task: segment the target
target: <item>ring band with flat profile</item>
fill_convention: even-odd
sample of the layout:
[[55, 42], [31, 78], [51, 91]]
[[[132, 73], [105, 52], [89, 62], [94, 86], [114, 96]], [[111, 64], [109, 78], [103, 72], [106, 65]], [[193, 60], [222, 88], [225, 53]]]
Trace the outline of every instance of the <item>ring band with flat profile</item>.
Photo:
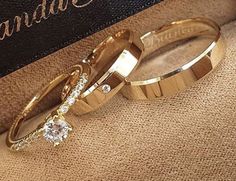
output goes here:
[[[136, 68], [139, 65], [141, 56], [143, 51], [143, 45], [141, 41], [132, 31], [128, 30], [122, 30], [117, 33], [111, 36], [106, 39], [96, 47], [93, 51], [83, 62], [87, 62], [92, 68], [92, 74], [93, 76], [87, 87], [85, 92], [81, 94], [78, 101], [71, 109], [75, 114], [79, 115], [87, 113], [97, 109], [103, 105], [115, 95], [119, 92], [121, 88], [125, 85], [125, 80]], [[62, 94], [62, 99], [66, 98], [68, 93], [76, 80], [76, 78], [71, 77], [68, 81]]]
[[223, 41], [223, 37], [221, 36], [220, 27], [216, 23], [211, 20], [204, 18], [193, 18], [195, 19], [190, 19], [174, 22], [169, 25], [166, 25], [159, 29], [155, 31], [150, 32], [141, 37], [141, 39], [144, 45], [144, 49], [143, 58], [144, 58], [155, 52], [157, 50], [170, 44], [178, 41], [196, 37], [205, 37], [211, 40], [210, 45], [206, 49], [191, 60], [187, 63], [178, 67], [174, 70], [163, 75], [153, 78], [145, 80], [135, 80], [133, 81], [127, 80], [125, 85], [121, 91], [124, 96], [129, 99], [134, 99], [141, 100], [158, 98], [159, 97], [172, 95], [190, 86], [213, 70], [223, 58], [225, 54], [225, 50]]
[[[35, 141], [40, 137], [44, 136], [46, 140], [54, 144], [54, 146], [58, 145], [66, 139], [68, 135], [72, 130], [72, 126], [67, 122], [64, 116], [69, 110], [72, 105], [76, 103], [78, 97], [84, 90], [89, 78], [91, 74], [91, 67], [85, 63], [81, 63], [75, 66], [74, 66], [64, 73], [57, 77], [42, 89], [34, 96], [21, 113], [17, 116], [9, 130], [8, 134], [6, 138], [6, 143], [9, 148], [14, 151], [18, 151], [23, 149], [30, 144]], [[75, 73], [79, 78], [69, 95], [59, 106], [46, 117], [43, 123], [39, 124], [37, 128], [28, 134], [20, 138], [17, 138], [18, 131], [22, 124], [27, 118], [32, 111], [35, 110], [39, 103], [53, 90], [60, 84], [65, 81], [71, 76], [74, 76]]]

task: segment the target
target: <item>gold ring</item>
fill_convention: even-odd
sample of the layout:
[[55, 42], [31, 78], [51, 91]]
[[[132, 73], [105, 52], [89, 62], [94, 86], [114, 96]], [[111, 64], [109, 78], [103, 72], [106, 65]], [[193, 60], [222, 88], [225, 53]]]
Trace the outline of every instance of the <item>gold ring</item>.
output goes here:
[[[71, 109], [75, 114], [80, 115], [85, 113], [90, 112], [98, 108], [103, 105], [116, 94], [120, 91], [120, 90], [125, 84], [125, 80], [136, 68], [139, 65], [143, 50], [143, 45], [141, 41], [132, 31], [128, 30], [121, 30], [121, 31], [112, 36], [109, 37], [97, 46], [95, 50], [83, 61], [89, 64], [92, 68], [92, 76], [91, 80], [86, 88], [85, 92], [80, 95], [79, 99]], [[62, 94], [63, 101], [67, 96], [74, 84], [77, 80], [76, 76], [69, 79], [66, 85]]]
[[[6, 143], [8, 147], [12, 150], [17, 151], [22, 149], [34, 141], [38, 138], [42, 136], [48, 141], [52, 143], [56, 146], [62, 142], [67, 138], [69, 133], [72, 131], [72, 127], [66, 120], [64, 116], [69, 110], [72, 105], [75, 104], [79, 96], [84, 90], [89, 78], [91, 74], [91, 68], [87, 63], [82, 63], [73, 67], [67, 72], [62, 74], [56, 78], [52, 81], [33, 97], [31, 101], [27, 105], [24, 109], [17, 117], [14, 121], [9, 131], [6, 139]], [[35, 130], [23, 137], [17, 139], [17, 134], [21, 125], [27, 118], [27, 117], [36, 107], [43, 99], [47, 95], [55, 88], [69, 77], [75, 74], [79, 77], [75, 85], [67, 97], [60, 105], [56, 110], [51, 112], [51, 114], [46, 117], [44, 122], [39, 125]]]
[[143, 58], [148, 56], [153, 53], [157, 50], [173, 43], [181, 40], [185, 40], [191, 38], [201, 37], [210, 39], [211, 41], [209, 45], [203, 52], [201, 52], [195, 57], [183, 65], [179, 66], [172, 71], [160, 76], [153, 78], [145, 80], [137, 80], [133, 81], [127, 80], [125, 85], [121, 91], [124, 96], [129, 99], [139, 99], [143, 100], [147, 99], [151, 99], [163, 96], [167, 96], [172, 95], [190, 86], [197, 81], [213, 70], [223, 58], [225, 53], [223, 39], [221, 35], [220, 28], [216, 23], [211, 20], [204, 18], [193, 18], [195, 19], [190, 19], [174, 22], [169, 25], [166, 25], [159, 29], [155, 31], [150, 32], [141, 37], [141, 39], [144, 45], [144, 53]]

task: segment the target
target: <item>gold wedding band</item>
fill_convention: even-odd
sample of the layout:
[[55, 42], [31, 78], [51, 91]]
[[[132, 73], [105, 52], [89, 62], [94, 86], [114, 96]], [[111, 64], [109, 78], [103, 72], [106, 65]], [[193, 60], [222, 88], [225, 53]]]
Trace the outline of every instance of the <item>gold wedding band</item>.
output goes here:
[[[92, 74], [93, 76], [86, 89], [80, 96], [79, 99], [71, 109], [75, 114], [79, 115], [90, 112], [102, 106], [116, 94], [120, 91], [120, 90], [125, 84], [125, 80], [136, 68], [139, 65], [141, 56], [143, 51], [143, 45], [141, 41], [132, 31], [126, 30], [121, 30], [121, 31], [112, 36], [109, 37], [97, 46], [95, 50], [83, 61], [89, 64], [93, 69]], [[77, 81], [76, 76], [69, 79], [62, 94], [62, 99], [65, 99], [70, 91], [71, 87], [73, 87], [75, 82]]]
[[220, 28], [216, 23], [208, 19], [204, 18], [193, 18], [195, 19], [190, 19], [174, 22], [169, 25], [166, 25], [159, 29], [155, 31], [150, 32], [141, 37], [141, 39], [144, 45], [144, 53], [143, 58], [151, 54], [157, 50], [170, 44], [178, 41], [196, 37], [203, 37], [210, 38], [211, 42], [209, 46], [202, 52], [195, 57], [187, 63], [176, 68], [176, 69], [165, 74], [151, 79], [143, 80], [137, 80], [133, 81], [127, 80], [125, 85], [121, 91], [124, 96], [129, 99], [139, 99], [143, 100], [147, 99], [151, 99], [163, 96], [167, 96], [172, 95], [190, 86], [197, 81], [213, 70], [218, 64], [223, 57], [225, 53], [223, 39], [221, 35]]
[[[6, 140], [7, 146], [16, 151], [20, 150], [34, 141], [42, 135], [47, 141], [52, 142], [55, 146], [64, 141], [72, 130], [72, 126], [67, 122], [64, 116], [69, 110], [75, 109], [75, 112], [81, 111], [79, 114], [89, 112], [101, 106], [116, 94], [125, 85], [125, 80], [129, 75], [139, 64], [143, 48], [142, 42], [129, 30], [123, 30], [108, 38], [104, 41], [93, 51], [91, 55], [82, 62], [71, 68], [71, 70], [59, 76], [51, 82], [36, 95], [28, 104], [22, 112], [18, 115], [10, 129]], [[17, 134], [21, 125], [27, 118], [27, 117], [43, 98], [47, 95], [59, 84], [67, 79], [67, 81], [62, 92], [62, 104], [54, 111], [50, 115], [46, 117], [44, 122], [39, 125], [35, 130], [23, 137], [17, 139]]]
[[[48, 141], [52, 143], [56, 146], [66, 139], [68, 135], [72, 130], [72, 126], [67, 122], [64, 116], [69, 110], [72, 105], [75, 104], [79, 96], [84, 90], [91, 72], [91, 67], [85, 63], [81, 63], [76, 66], [72, 67], [69, 71], [59, 76], [52, 81], [39, 92], [32, 99], [24, 109], [17, 117], [14, 121], [9, 131], [6, 139], [6, 143], [8, 147], [12, 150], [17, 151], [22, 149], [26, 146], [30, 144], [37, 139], [42, 136]], [[39, 125], [35, 130], [21, 138], [17, 138], [17, 134], [22, 123], [26, 120], [28, 115], [32, 112], [43, 99], [46, 96], [55, 88], [69, 77], [74, 75], [74, 74], [78, 75], [78, 79], [75, 85], [68, 96], [56, 110], [46, 117], [44, 122]]]
[[[172, 23], [161, 28], [156, 31], [150, 32], [139, 38], [131, 31], [127, 30], [123, 30], [108, 38], [98, 45], [94, 51], [82, 62], [70, 69], [53, 80], [37, 94], [32, 99], [14, 121], [8, 133], [6, 140], [7, 147], [17, 151], [22, 149], [40, 137], [44, 137], [48, 141], [52, 143], [56, 146], [65, 140], [73, 129], [71, 125], [66, 121], [65, 116], [69, 110], [79, 115], [92, 111], [103, 105], [121, 90], [122, 94], [129, 99], [151, 99], [163, 96], [171, 95], [190, 86], [213, 70], [218, 64], [225, 54], [223, 40], [220, 31], [220, 27], [214, 22], [208, 19], [202, 18], [195, 18]], [[134, 81], [129, 80], [130, 74], [136, 69], [140, 62], [141, 58], [145, 58], [159, 49], [177, 41], [191, 38], [200, 37], [209, 38], [211, 41], [210, 45], [187, 63], [176, 68], [176, 69], [165, 74], [151, 79]], [[30, 114], [43, 99], [63, 81], [67, 81], [61, 93], [62, 103], [53, 111], [52, 111], [38, 127], [30, 133], [20, 138], [17, 137], [19, 129], [24, 121], [28, 118]]]

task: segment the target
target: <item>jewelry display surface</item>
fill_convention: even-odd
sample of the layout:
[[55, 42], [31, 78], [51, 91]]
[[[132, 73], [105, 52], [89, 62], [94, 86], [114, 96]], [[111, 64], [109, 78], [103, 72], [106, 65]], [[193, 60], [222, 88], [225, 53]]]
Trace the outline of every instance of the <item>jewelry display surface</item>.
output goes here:
[[[236, 18], [236, 13], [235, 9], [236, 5], [236, 0], [208, 0], [210, 1], [202, 0], [165, 0], [159, 4], [141, 12], [108, 28], [93, 35], [56, 52], [36, 62], [25, 67], [19, 71], [17, 71], [5, 77], [0, 79], [0, 93], [1, 97], [0, 106], [0, 134], [7, 130], [8, 130], [18, 112], [22, 110], [25, 101], [30, 99], [34, 95], [36, 91], [42, 87], [55, 77], [57, 76], [58, 72], [62, 72], [67, 68], [77, 63], [85, 57], [105, 38], [110, 34], [114, 33], [121, 29], [127, 28], [131, 29], [141, 35], [146, 32], [153, 30], [165, 24], [178, 20], [193, 17], [207, 17], [212, 19], [221, 25], [230, 22]], [[56, 104], [60, 101], [58, 93], [44, 104], [43, 108], [39, 109], [42, 111], [48, 109]]]
[[[236, 159], [235, 144], [236, 97], [235, 93], [236, 87], [235, 75], [236, 71], [236, 21], [222, 27], [222, 34], [224, 35], [227, 47], [225, 58], [214, 72], [190, 88], [172, 97], [158, 99], [151, 101], [131, 101], [124, 98], [120, 95], [115, 96], [106, 106], [93, 113], [79, 117], [68, 113], [67, 118], [74, 127], [74, 130], [65, 144], [60, 145], [60, 151], [40, 140], [26, 150], [18, 153], [10, 153], [5, 143], [6, 134], [0, 135], [0, 170], [1, 180], [42, 180], [42, 175], [49, 180], [54, 180], [58, 178], [62, 180], [165, 180], [198, 180], [202, 177], [206, 180], [229, 180], [236, 177], [235, 172]], [[48, 115], [43, 113], [35, 122]]]

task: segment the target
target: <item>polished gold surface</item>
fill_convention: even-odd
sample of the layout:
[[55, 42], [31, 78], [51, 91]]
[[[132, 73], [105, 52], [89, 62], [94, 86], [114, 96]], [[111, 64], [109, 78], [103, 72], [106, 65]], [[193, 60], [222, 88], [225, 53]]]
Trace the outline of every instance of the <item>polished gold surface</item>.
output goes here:
[[[85, 63], [80, 63], [59, 76], [52, 81], [34, 96], [21, 113], [17, 117], [14, 121], [9, 131], [6, 139], [6, 143], [8, 147], [12, 150], [17, 151], [22, 149], [43, 135], [45, 138], [45, 125], [50, 122], [55, 123], [52, 121], [59, 121], [64, 128], [59, 128], [60, 125], [55, 124], [49, 125], [51, 130], [50, 134], [61, 134], [56, 132], [61, 130], [59, 129], [65, 129], [66, 133], [72, 131], [72, 127], [67, 122], [64, 117], [69, 110], [71, 106], [75, 103], [79, 95], [84, 91], [86, 83], [88, 82], [88, 78], [91, 74], [91, 69], [89, 65]], [[73, 88], [70, 92], [69, 96], [49, 115], [45, 119], [37, 128], [28, 134], [20, 138], [17, 138], [18, 133], [21, 126], [23, 122], [27, 119], [30, 114], [46, 96], [60, 84], [70, 77], [75, 75], [84, 79], [79, 79], [80, 82], [76, 85]], [[57, 145], [65, 139], [66, 139], [67, 135], [61, 135], [61, 140], [57, 140], [53, 142], [55, 147]], [[53, 141], [47, 140], [51, 142]], [[52, 129], [57, 128], [54, 130]]]
[[172, 95], [190, 86], [197, 81], [213, 70], [218, 64], [223, 57], [225, 53], [223, 41], [220, 31], [220, 27], [214, 22], [208, 19], [204, 18], [197, 18], [193, 19], [190, 19], [174, 22], [169, 25], [164, 26], [156, 31], [150, 32], [141, 37], [141, 39], [144, 45], [144, 49], [143, 59], [154, 53], [155, 51], [173, 43], [191, 38], [195, 38], [199, 37], [203, 38], [210, 39], [210, 44], [201, 52], [186, 63], [164, 74], [150, 79], [142, 80], [127, 80], [125, 85], [121, 91], [123, 95], [129, 99], [139, 99], [143, 100], [148, 99], [152, 99], [163, 96], [167, 96]]
[[[92, 80], [86, 88], [86, 90], [80, 97], [78, 102], [71, 108], [73, 112], [79, 115], [92, 111], [98, 108], [103, 105], [116, 94], [118, 93], [125, 83], [125, 79], [134, 71], [139, 64], [143, 49], [143, 45], [141, 41], [132, 31], [126, 30], [121, 30], [121, 31], [112, 36], [109, 37], [97, 46], [97, 47], [91, 54], [84, 62], [89, 63], [93, 69], [91, 81]], [[66, 85], [62, 95], [63, 100], [67, 95], [67, 94], [74, 85], [74, 82], [76, 82], [76, 76], [71, 78], [70, 78]]]
[[[6, 141], [7, 145], [13, 150], [20, 150], [41, 136], [44, 136], [46, 140], [57, 145], [65, 139], [72, 130], [72, 126], [68, 123], [64, 117], [69, 110], [73, 110], [78, 115], [93, 111], [103, 105], [116, 94], [121, 90], [124, 96], [130, 99], [152, 99], [158, 97], [171, 95], [188, 87], [206, 75], [216, 67], [225, 54], [223, 40], [220, 33], [220, 29], [218, 25], [210, 20], [201, 18], [196, 18], [175, 22], [169, 25], [163, 27], [156, 31], [150, 32], [138, 39], [130, 30], [123, 30], [114, 35], [109, 37], [100, 44], [97, 47], [85, 60], [72, 68], [52, 81], [35, 96], [18, 116], [9, 131]], [[134, 81], [129, 81], [129, 77], [139, 64], [141, 59], [153, 54], [157, 50], [178, 41], [197, 37], [207, 38], [211, 40], [210, 44], [201, 52], [186, 63], [160, 76], [150, 79]], [[42, 100], [46, 96], [56, 87], [65, 80], [67, 81], [62, 91], [62, 102], [35, 130], [23, 137], [17, 138], [18, 131], [22, 123], [28, 118], [30, 114]], [[143, 45], [145, 50], [143, 55]]]
[[[133, 32], [127, 30], [123, 30], [108, 38], [100, 44], [98, 46], [87, 59], [70, 69], [70, 71], [59, 76], [51, 82], [36, 95], [28, 104], [22, 112], [17, 117], [9, 131], [6, 141], [8, 147], [17, 151], [22, 149], [34, 141], [42, 135], [48, 141], [54, 143], [55, 146], [66, 139], [68, 132], [72, 131], [72, 127], [63, 116], [71, 109], [80, 114], [83, 113], [89, 112], [101, 106], [116, 94], [124, 85], [125, 80], [130, 74], [139, 64], [143, 49], [143, 45], [140, 39], [134, 36]], [[62, 103], [50, 115], [46, 117], [44, 122], [39, 125], [35, 130], [23, 137], [17, 139], [17, 135], [22, 123], [26, 120], [29, 115], [43, 99], [47, 95], [56, 87], [65, 80], [67, 81], [62, 91]]]

